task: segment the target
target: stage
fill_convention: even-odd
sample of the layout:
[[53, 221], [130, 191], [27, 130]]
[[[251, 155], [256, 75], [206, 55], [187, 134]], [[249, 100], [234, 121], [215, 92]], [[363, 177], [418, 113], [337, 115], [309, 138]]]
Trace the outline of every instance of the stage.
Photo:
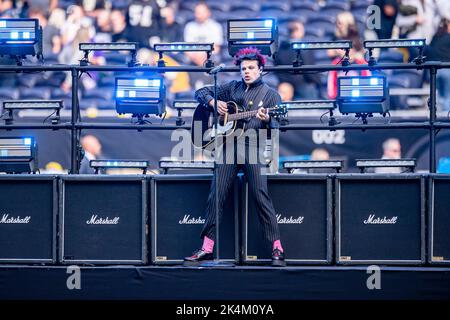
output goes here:
[[[286, 300], [448, 300], [450, 296], [450, 267], [394, 267], [380, 266], [379, 278], [374, 280], [374, 271], [367, 271], [367, 266], [326, 266], [290, 267], [278, 268], [259, 266], [195, 267], [169, 266], [79, 266], [78, 270], [68, 266], [45, 266], [1, 265], [0, 270], [0, 300], [171, 300], [184, 301], [205, 300], [273, 301]], [[368, 278], [371, 284], [374, 289], [367, 289]]]

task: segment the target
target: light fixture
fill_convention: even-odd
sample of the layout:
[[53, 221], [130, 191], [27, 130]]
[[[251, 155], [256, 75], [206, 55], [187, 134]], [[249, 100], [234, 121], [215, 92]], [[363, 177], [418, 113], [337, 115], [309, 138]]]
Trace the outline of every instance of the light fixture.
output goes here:
[[34, 172], [38, 169], [37, 158], [37, 146], [34, 137], [0, 137], [0, 172], [13, 173], [30, 173]]
[[140, 123], [144, 122], [142, 117], [152, 114], [161, 116], [165, 111], [165, 93], [166, 89], [164, 83], [163, 78], [157, 75], [156, 75], [137, 78], [115, 78], [115, 90], [116, 110], [118, 114], [124, 114], [128, 113], [138, 117]]
[[413, 172], [416, 166], [416, 159], [412, 158], [404, 158], [402, 159], [356, 159], [356, 166], [363, 172], [368, 168], [392, 167], [402, 167], [407, 169], [408, 171]]
[[331, 127], [340, 123], [336, 119], [333, 114], [333, 110], [336, 109], [336, 100], [298, 100], [296, 101], [289, 101], [283, 102], [279, 105], [286, 107], [287, 111], [292, 110], [329, 110], [329, 119], [328, 123]]
[[7, 55], [15, 58], [20, 66], [22, 60], [26, 55], [37, 56], [42, 61], [43, 58], [42, 53], [42, 30], [37, 19], [0, 19], [0, 56]]
[[295, 169], [302, 169], [306, 170], [311, 169], [335, 169], [337, 173], [341, 171], [343, 167], [343, 160], [299, 160], [289, 161], [283, 161], [283, 167], [290, 172]]
[[293, 63], [293, 66], [296, 67], [303, 65], [303, 60], [301, 54], [301, 50], [321, 50], [338, 49], [345, 50], [344, 58], [343, 56], [341, 63], [344, 67], [350, 64], [349, 59], [349, 53], [352, 46], [352, 42], [348, 40], [332, 41], [297, 41], [293, 40], [291, 43], [291, 47], [296, 53], [296, 59]]
[[90, 160], [90, 167], [94, 169], [96, 174], [98, 174], [100, 169], [115, 169], [119, 168], [134, 169], [139, 169], [143, 170], [143, 174], [146, 174], [147, 169], [150, 165], [149, 161], [141, 160], [128, 160], [106, 159], [96, 160]]
[[422, 64], [426, 58], [423, 55], [423, 51], [426, 44], [426, 39], [381, 39], [379, 40], [368, 40], [364, 41], [364, 47], [368, 50], [369, 54], [369, 58], [368, 65], [376, 65], [376, 60], [373, 56], [373, 49], [392, 48], [419, 48], [419, 55], [412, 60], [417, 64]]
[[336, 101], [334, 100], [299, 100], [295, 101], [289, 101], [283, 102], [279, 105], [285, 106], [286, 107], [288, 111], [291, 110], [331, 110], [336, 108]]
[[54, 115], [51, 119], [52, 124], [58, 124], [60, 117], [60, 111], [63, 107], [63, 100], [15, 100], [11, 101], [7, 100], [3, 102], [3, 110], [8, 111], [7, 115], [4, 118], [5, 124], [11, 124], [13, 121], [13, 111], [16, 110], [32, 109], [35, 110], [55, 110]]
[[207, 60], [204, 67], [210, 68], [214, 66], [214, 65], [211, 59], [211, 55], [214, 48], [214, 43], [204, 43], [182, 42], [173, 42], [171, 43], [160, 43], [154, 44], [154, 51], [159, 53], [159, 57], [158, 64], [159, 67], [164, 67], [165, 63], [163, 59], [163, 54], [166, 52], [206, 52], [207, 56]]
[[159, 163], [159, 167], [164, 170], [165, 175], [167, 173], [169, 169], [203, 169], [214, 170], [214, 161], [207, 161], [183, 160], [175, 159], [168, 157], [164, 157], [160, 159]]
[[337, 102], [339, 106], [339, 111], [343, 114], [355, 113], [357, 116], [361, 116], [364, 123], [367, 123], [367, 116], [370, 116], [374, 113], [379, 113], [384, 116], [389, 110], [389, 101], [387, 81], [385, 76], [356, 76], [354, 77], [338, 77], [338, 89]]
[[199, 104], [197, 101], [193, 100], [175, 100], [173, 103], [173, 108], [177, 110], [178, 114], [177, 113], [176, 124], [177, 126], [181, 126], [185, 124], [185, 122], [182, 117], [182, 113], [184, 109], [195, 109]]
[[84, 52], [84, 56], [82, 60], [80, 60], [80, 65], [85, 66], [89, 63], [88, 58], [90, 51], [130, 51], [131, 55], [131, 59], [128, 64], [128, 66], [132, 67], [136, 65], [136, 57], [138, 49], [138, 43], [134, 42], [118, 42], [114, 43], [79, 43], [79, 50]]
[[264, 18], [260, 19], [232, 19], [227, 21], [227, 28], [228, 50], [230, 55], [233, 56], [241, 49], [247, 47], [254, 47], [260, 50], [262, 54], [270, 56], [275, 54], [278, 49], [278, 28], [276, 19], [270, 18]]

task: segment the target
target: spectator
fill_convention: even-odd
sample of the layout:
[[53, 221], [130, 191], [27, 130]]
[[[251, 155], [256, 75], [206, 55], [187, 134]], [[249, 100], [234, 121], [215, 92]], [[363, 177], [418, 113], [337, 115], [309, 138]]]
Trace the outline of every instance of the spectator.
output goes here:
[[398, 0], [375, 0], [373, 4], [379, 7], [381, 12], [381, 27], [375, 30], [379, 39], [391, 39], [392, 35], [393, 28], [395, 24], [399, 6]]
[[315, 148], [311, 153], [311, 160], [319, 160], [323, 161], [331, 159], [330, 158], [329, 152], [326, 149], [322, 148]]
[[43, 47], [43, 53], [44, 57], [48, 56], [52, 54], [58, 54], [61, 50], [61, 41], [60, 32], [57, 27], [48, 23], [48, 21], [44, 11], [38, 7], [31, 7], [29, 11], [29, 17], [35, 19], [39, 19], [39, 24], [43, 29], [43, 37], [42, 41]]
[[102, 146], [97, 137], [91, 135], [87, 135], [82, 137], [80, 141], [82, 147], [84, 151], [84, 156], [81, 161], [79, 173], [82, 174], [92, 174], [96, 171], [90, 167], [90, 160], [94, 160], [98, 159], [102, 157]]
[[183, 42], [183, 27], [175, 20], [176, 12], [175, 6], [169, 5], [161, 10], [161, 14], [163, 18], [162, 25], [163, 31], [160, 36], [162, 42]]
[[129, 42], [132, 37], [130, 28], [128, 28], [124, 11], [120, 9], [113, 9], [110, 16], [111, 22], [112, 41], [115, 42]]
[[112, 40], [111, 31], [112, 33], [111, 18], [111, 11], [106, 9], [101, 9], [97, 10], [95, 27], [96, 29], [96, 33], [95, 37], [94, 42], [111, 42]]
[[158, 36], [161, 31], [161, 22], [160, 7], [156, 0], [132, 0], [128, 7], [127, 18], [127, 24], [130, 30], [129, 34], [129, 40], [133, 42], [138, 42], [141, 48], [150, 48], [152, 43], [160, 41]]
[[278, 86], [278, 92], [281, 97], [281, 101], [285, 102], [286, 101], [293, 101], [294, 99], [294, 88], [291, 83], [287, 82], [281, 82]]
[[217, 22], [211, 18], [211, 13], [209, 8], [205, 2], [199, 2], [195, 7], [195, 21], [188, 22], [184, 29], [184, 41], [189, 42], [214, 43], [214, 53], [216, 54], [220, 52], [220, 47], [223, 42], [223, 31], [221, 25]]
[[[189, 80], [190, 86], [192, 90], [197, 90], [208, 85], [213, 85], [213, 78], [205, 73], [201, 72], [191, 72], [189, 75]], [[198, 67], [203, 67], [205, 64], [206, 59], [207, 61], [207, 56], [205, 52], [186, 52], [185, 54], [189, 59], [191, 64]]]
[[[447, 18], [443, 18], [436, 34], [433, 38], [430, 45], [427, 49], [426, 55], [428, 60], [435, 61], [450, 62], [450, 12], [447, 12]], [[437, 73], [437, 88], [439, 96], [438, 105], [440, 109], [446, 111], [450, 110], [450, 69], [439, 69]]]
[[[281, 72], [276, 74], [280, 81], [289, 83], [293, 86], [295, 91], [294, 96], [298, 98], [311, 99], [318, 99], [319, 97], [320, 76], [316, 74], [293, 75], [292, 73], [283, 73]], [[289, 37], [289, 41], [284, 41], [280, 44], [280, 48], [275, 58], [275, 65], [291, 65], [296, 58], [296, 54], [291, 48], [290, 41], [294, 40], [299, 40], [303, 39], [305, 31], [304, 30], [304, 25], [299, 21], [294, 21], [288, 24]], [[307, 50], [302, 52], [303, 63], [307, 65], [315, 65], [315, 58], [312, 51]]]
[[[344, 40], [352, 40], [356, 37], [359, 37], [359, 32], [353, 14], [350, 12], [342, 12], [337, 15], [336, 22], [335, 31], [332, 39], [333, 41]], [[327, 51], [328, 56], [333, 59], [341, 55], [341, 50], [331, 49]]]
[[[383, 151], [382, 159], [400, 159], [401, 157], [401, 144], [399, 139], [395, 138], [390, 138], [386, 140], [385, 140], [382, 145]], [[403, 168], [399, 167], [378, 167], [380, 168], [375, 168], [375, 172], [378, 173], [401, 173]]]
[[396, 24], [400, 29], [400, 37], [414, 39], [421, 38], [425, 38], [427, 44], [429, 44], [433, 35], [434, 35], [440, 20], [435, 18], [438, 16], [436, 4], [436, 0], [402, 0], [396, 20]]

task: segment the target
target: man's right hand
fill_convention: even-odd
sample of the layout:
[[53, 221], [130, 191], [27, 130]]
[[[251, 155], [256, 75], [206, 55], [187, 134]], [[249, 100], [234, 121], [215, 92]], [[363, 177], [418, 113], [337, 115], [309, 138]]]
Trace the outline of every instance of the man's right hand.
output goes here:
[[[218, 100], [217, 102], [218, 112], [221, 115], [223, 115], [227, 113], [228, 111], [227, 103], [223, 101]], [[210, 106], [214, 108], [214, 99], [212, 99], [209, 103]]]

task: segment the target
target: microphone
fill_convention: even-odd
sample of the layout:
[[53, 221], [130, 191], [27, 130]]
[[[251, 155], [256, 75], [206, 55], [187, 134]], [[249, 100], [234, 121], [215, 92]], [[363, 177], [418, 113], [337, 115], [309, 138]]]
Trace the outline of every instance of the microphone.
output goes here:
[[226, 67], [224, 63], [221, 63], [221, 64], [217, 66], [212, 68], [209, 72], [209, 74], [215, 74], [222, 70]]

